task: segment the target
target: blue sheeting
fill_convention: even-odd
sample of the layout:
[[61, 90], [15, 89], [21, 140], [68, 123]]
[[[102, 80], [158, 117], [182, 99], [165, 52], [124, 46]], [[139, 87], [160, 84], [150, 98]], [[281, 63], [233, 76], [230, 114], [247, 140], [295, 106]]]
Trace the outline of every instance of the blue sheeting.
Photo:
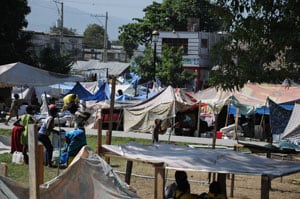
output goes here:
[[[262, 115], [262, 114], [266, 115], [270, 115], [270, 111], [269, 107], [263, 107], [261, 108], [256, 108], [256, 109], [255, 113], [258, 114]], [[279, 106], [287, 110], [293, 110], [294, 105], [290, 105], [283, 104], [279, 105]], [[230, 105], [229, 112], [229, 114], [231, 114], [235, 115], [236, 113], [236, 107], [234, 105]]]
[[90, 92], [83, 87], [78, 81], [75, 86], [68, 92], [64, 95], [72, 94], [70, 93], [75, 94], [76, 94], [80, 100], [83, 99], [88, 98], [92, 96], [93, 96]]
[[91, 96], [84, 98], [81, 100], [89, 101], [94, 100], [98, 101], [102, 101], [110, 99], [110, 89], [108, 83], [105, 83], [101, 85], [101, 86], [95, 94]]

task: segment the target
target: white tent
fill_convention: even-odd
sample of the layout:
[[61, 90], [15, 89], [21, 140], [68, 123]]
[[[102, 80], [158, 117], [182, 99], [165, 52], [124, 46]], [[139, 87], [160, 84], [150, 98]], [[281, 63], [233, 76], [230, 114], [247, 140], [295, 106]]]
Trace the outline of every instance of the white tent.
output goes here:
[[129, 132], [129, 131], [140, 132], [150, 132], [153, 125], [155, 119], [165, 120], [170, 118], [174, 118], [177, 112], [180, 111], [186, 110], [194, 106], [196, 104], [180, 89], [175, 89], [169, 85], [167, 88], [153, 97], [148, 100], [134, 106], [129, 107], [124, 109], [124, 131]]
[[66, 82], [71, 82], [82, 81], [83, 79], [82, 77], [78, 76], [73, 76], [55, 73], [40, 69], [20, 62], [16, 62], [18, 63], [13, 63], [0, 66], [0, 87], [21, 86], [21, 85], [36, 86], [42, 86]]
[[300, 122], [299, 124], [300, 118], [300, 104], [296, 103], [293, 109], [293, 111], [290, 118], [288, 123], [284, 131], [281, 135], [281, 139], [294, 140], [299, 140], [300, 138]]

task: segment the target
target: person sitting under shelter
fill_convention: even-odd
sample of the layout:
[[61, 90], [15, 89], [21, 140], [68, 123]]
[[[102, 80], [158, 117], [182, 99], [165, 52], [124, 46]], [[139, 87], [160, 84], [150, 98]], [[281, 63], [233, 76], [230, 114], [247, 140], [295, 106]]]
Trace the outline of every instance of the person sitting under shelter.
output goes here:
[[171, 184], [165, 188], [165, 198], [184, 199], [195, 199], [199, 198], [197, 195], [193, 194], [191, 194], [190, 187], [190, 185], [188, 181], [187, 173], [184, 171], [177, 170], [175, 173], [175, 182]]

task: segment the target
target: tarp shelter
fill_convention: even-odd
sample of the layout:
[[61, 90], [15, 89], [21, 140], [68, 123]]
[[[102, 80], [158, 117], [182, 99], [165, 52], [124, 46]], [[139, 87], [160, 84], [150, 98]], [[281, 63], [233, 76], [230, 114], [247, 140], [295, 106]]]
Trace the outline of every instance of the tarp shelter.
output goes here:
[[284, 130], [280, 137], [281, 139], [292, 140], [296, 140], [300, 141], [300, 104], [296, 103], [295, 104], [295, 105], [290, 117], [290, 118], [287, 125]]
[[[146, 163], [163, 165], [163, 168], [181, 170], [189, 170], [203, 172], [208, 172], [222, 174], [254, 175], [263, 177], [261, 182], [264, 188], [269, 188], [269, 181], [265, 181], [264, 179], [271, 180], [275, 178], [292, 174], [300, 171], [300, 162], [278, 160], [252, 155], [231, 150], [217, 149], [189, 148], [189, 147], [167, 144], [143, 145], [135, 143], [131, 143], [126, 145], [103, 145], [103, 148], [114, 154], [131, 161], [140, 161]], [[262, 189], [261, 198], [268, 198], [268, 190]], [[156, 175], [156, 178], [164, 179], [165, 178]], [[163, 171], [156, 173], [163, 176]], [[156, 184], [163, 184], [165, 183], [159, 182]]]
[[186, 110], [194, 106], [195, 103], [186, 95], [185, 95], [183, 91], [179, 89], [175, 89], [169, 85], [166, 89], [162, 91], [153, 97], [143, 102], [131, 107], [124, 108], [124, 131], [129, 132], [129, 131], [138, 132], [150, 132], [153, 125], [155, 119], [159, 119], [164, 120], [175, 117], [177, 112], [180, 111]]
[[[40, 198], [54, 199], [63, 198], [83, 199], [81, 198], [92, 199], [104, 198], [107, 199], [118, 199], [141, 198], [132, 190], [131, 190], [127, 184], [121, 180], [111, 167], [99, 156], [88, 147], [84, 147], [74, 159], [71, 164], [62, 174], [50, 181], [40, 186]], [[0, 176], [0, 180], [1, 184], [0, 189], [0, 199], [20, 199], [29, 198], [29, 190], [28, 186], [23, 185], [3, 176]]]
[[245, 115], [249, 114], [253, 114], [256, 108], [265, 106], [268, 97], [275, 102], [279, 104], [296, 101], [300, 99], [300, 86], [294, 86], [286, 87], [279, 84], [270, 84], [262, 83], [264, 84], [252, 83], [247, 83], [241, 90], [237, 91], [225, 91], [221, 89], [217, 89], [213, 87], [206, 89], [194, 95], [194, 99], [195, 98], [202, 103], [210, 104], [208, 105], [217, 112], [221, 111], [222, 107], [226, 104], [232, 103], [240, 109], [240, 113]]
[[93, 96], [94, 95], [87, 90], [78, 82], [77, 82], [73, 88], [68, 92], [64, 95], [72, 94], [76, 94], [77, 95], [79, 99], [83, 99], [88, 98]]
[[55, 73], [40, 69], [20, 62], [16, 62], [16, 63], [7, 64], [3, 65], [0, 66], [0, 87], [20, 86], [24, 85], [33, 86], [42, 86], [56, 84], [56, 83], [71, 82], [82, 81], [83, 79], [82, 77], [78, 76], [73, 76]]
[[109, 84], [107, 83], [105, 83], [100, 86], [100, 88], [91, 96], [87, 96], [89, 97], [82, 98], [82, 100], [89, 101], [93, 100], [96, 101], [104, 101], [108, 99], [110, 99], [110, 91]]

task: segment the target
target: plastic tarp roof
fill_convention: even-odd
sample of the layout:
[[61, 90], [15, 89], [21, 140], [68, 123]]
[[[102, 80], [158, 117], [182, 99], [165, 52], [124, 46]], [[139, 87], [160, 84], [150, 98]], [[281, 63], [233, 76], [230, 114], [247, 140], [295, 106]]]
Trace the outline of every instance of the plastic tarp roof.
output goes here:
[[196, 104], [180, 89], [175, 89], [169, 85], [168, 87], [153, 97], [143, 102], [128, 108], [124, 108], [124, 131], [127, 132], [131, 131], [134, 132], [150, 132], [154, 123], [155, 119], [159, 119], [164, 120], [175, 117], [176, 113], [180, 111], [186, 110], [194, 106]]
[[109, 99], [110, 99], [110, 89], [108, 83], [103, 83], [105, 84], [102, 84], [98, 90], [91, 96], [85, 97], [87, 98], [82, 98], [82, 100], [89, 101], [93, 100], [98, 101], [103, 101]]
[[221, 109], [224, 105], [232, 102], [231, 98], [234, 99], [236, 104], [238, 104], [239, 108], [242, 109], [241, 113], [252, 114], [255, 109], [266, 105], [266, 102], [268, 97], [275, 102], [279, 104], [296, 101], [300, 99], [300, 86], [294, 86], [286, 87], [279, 84], [270, 84], [262, 83], [264, 84], [252, 83], [248, 83], [239, 91], [225, 91], [221, 89], [218, 90], [214, 87], [206, 89], [201, 92], [194, 95], [194, 99], [195, 98], [202, 103], [207, 103], [217, 112], [221, 111]]
[[300, 104], [296, 103], [295, 104], [295, 105], [291, 115], [288, 123], [286, 127], [280, 137], [281, 137], [281, 139], [293, 140], [298, 139], [296, 140], [300, 140]]
[[93, 96], [94, 95], [87, 90], [78, 82], [77, 82], [73, 88], [68, 92], [64, 95], [72, 94], [70, 93], [78, 95], [79, 99], [83, 99], [88, 98]]
[[83, 80], [83, 78], [79, 76], [73, 76], [55, 73], [40, 69], [20, 62], [16, 62], [18, 63], [13, 63], [0, 66], [0, 87], [19, 86], [23, 85], [34, 86], [41, 86], [50, 85], [58, 83], [69, 82], [74, 82]]
[[103, 145], [104, 148], [118, 155], [127, 159], [147, 162], [148, 163], [164, 163], [165, 168], [190, 170], [217, 173], [227, 173], [249, 175], [268, 175], [271, 179], [276, 177], [283, 176], [298, 172], [300, 171], [300, 162], [281, 160], [277, 160], [244, 153], [231, 150], [217, 149], [190, 148], [188, 147], [168, 144], [142, 145], [135, 143], [131, 143], [126, 145]]
[[[129, 187], [125, 182], [121, 181], [119, 177], [109, 165], [88, 147], [83, 147], [82, 149], [69, 166], [62, 174], [50, 181], [40, 186], [40, 198], [54, 199], [61, 198], [65, 198], [80, 199], [84, 198], [93, 199], [103, 198], [110, 199], [118, 199], [141, 198], [132, 190]], [[20, 199], [29, 198], [29, 188], [19, 183], [13, 181], [3, 176], [0, 176], [0, 199]]]

